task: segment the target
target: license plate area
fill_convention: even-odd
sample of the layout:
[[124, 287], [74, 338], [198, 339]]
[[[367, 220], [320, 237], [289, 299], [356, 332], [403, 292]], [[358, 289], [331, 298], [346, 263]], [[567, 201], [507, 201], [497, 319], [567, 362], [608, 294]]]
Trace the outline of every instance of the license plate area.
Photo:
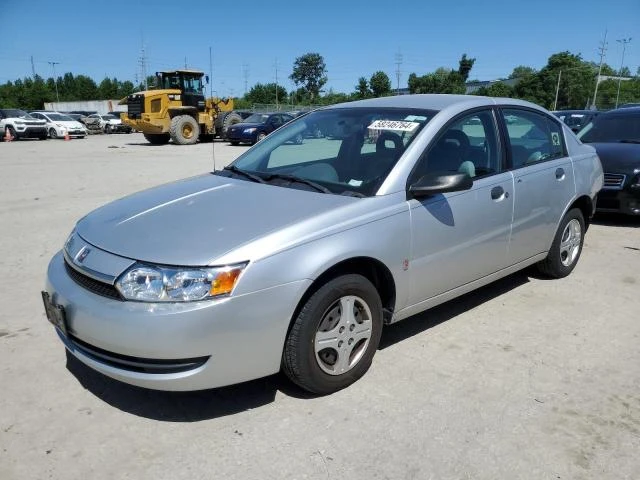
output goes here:
[[64, 307], [61, 305], [57, 305], [53, 302], [49, 293], [45, 291], [41, 292], [45, 310], [48, 321], [61, 331], [66, 337], [68, 333], [68, 329], [66, 315]]

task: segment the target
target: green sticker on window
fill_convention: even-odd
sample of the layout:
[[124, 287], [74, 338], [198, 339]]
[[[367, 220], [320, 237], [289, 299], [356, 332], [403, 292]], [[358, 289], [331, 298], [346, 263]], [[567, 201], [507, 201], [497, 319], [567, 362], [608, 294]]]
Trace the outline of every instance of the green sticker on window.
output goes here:
[[551, 134], [552, 144], [555, 146], [559, 146], [560, 144], [560, 137], [559, 133], [555, 132], [552, 132]]

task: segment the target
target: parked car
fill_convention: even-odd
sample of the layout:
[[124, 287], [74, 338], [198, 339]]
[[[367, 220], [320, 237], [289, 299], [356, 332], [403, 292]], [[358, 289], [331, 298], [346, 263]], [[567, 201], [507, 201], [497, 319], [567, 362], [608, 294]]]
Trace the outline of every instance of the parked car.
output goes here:
[[596, 110], [563, 110], [561, 111], [556, 111], [552, 112], [576, 133], [580, 131], [584, 126], [597, 117], [600, 112]]
[[83, 138], [87, 135], [87, 131], [84, 125], [77, 121], [67, 115], [56, 112], [48, 111], [35, 111], [30, 113], [33, 117], [47, 121], [46, 126], [50, 138], [60, 138], [65, 137], [67, 134], [71, 137]]
[[[571, 274], [581, 254], [585, 233], [603, 180], [601, 166], [593, 147], [579, 143], [570, 129], [544, 109], [524, 101], [453, 95], [415, 95], [377, 98], [322, 108], [287, 124], [252, 147], [225, 169], [147, 190], [103, 206], [79, 220], [65, 244], [49, 264], [43, 300], [48, 317], [68, 351], [91, 368], [125, 382], [149, 388], [167, 390], [196, 390], [222, 386], [273, 374], [282, 368], [292, 381], [311, 392], [325, 394], [344, 388], [362, 376], [372, 363], [384, 325], [394, 323], [534, 264], [547, 276], [558, 278]], [[322, 138], [293, 147], [290, 142], [314, 123], [322, 128], [339, 124], [344, 135], [339, 141]], [[365, 143], [367, 136], [376, 136], [376, 143]], [[506, 115], [518, 120], [506, 125]]]
[[[248, 143], [253, 144], [263, 139], [269, 134], [284, 124], [292, 120], [294, 117], [286, 113], [255, 113], [244, 120], [229, 127], [226, 132], [226, 137], [232, 145], [237, 145], [241, 143]], [[297, 139], [302, 142], [302, 135]]]
[[0, 141], [4, 140], [7, 131], [11, 137], [15, 139], [26, 138], [38, 138], [45, 141], [48, 137], [46, 129], [46, 122], [42, 120], [33, 117], [25, 111], [18, 109], [0, 109], [0, 130], [2, 134]]
[[587, 125], [578, 135], [582, 142], [590, 144], [595, 148], [601, 160], [604, 171], [604, 186], [598, 197], [597, 210], [605, 212], [618, 212], [631, 215], [640, 215], [640, 107], [629, 107], [609, 111], [600, 115], [592, 122]]
[[110, 113], [108, 114], [96, 114], [87, 115], [87, 119], [98, 119], [101, 127], [105, 133], [132, 133], [133, 130], [131, 126], [122, 123], [120, 117]]

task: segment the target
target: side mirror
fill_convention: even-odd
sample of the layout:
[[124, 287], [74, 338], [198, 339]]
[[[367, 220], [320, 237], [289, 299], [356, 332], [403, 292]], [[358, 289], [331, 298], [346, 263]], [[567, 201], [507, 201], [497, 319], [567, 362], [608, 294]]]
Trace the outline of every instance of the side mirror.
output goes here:
[[209, 82], [209, 76], [207, 75], [205, 75], [205, 83], [208, 84]]
[[437, 194], [451, 192], [467, 190], [471, 188], [473, 184], [472, 178], [466, 173], [436, 173], [423, 176], [416, 182], [409, 187], [409, 193], [412, 198], [420, 198]]

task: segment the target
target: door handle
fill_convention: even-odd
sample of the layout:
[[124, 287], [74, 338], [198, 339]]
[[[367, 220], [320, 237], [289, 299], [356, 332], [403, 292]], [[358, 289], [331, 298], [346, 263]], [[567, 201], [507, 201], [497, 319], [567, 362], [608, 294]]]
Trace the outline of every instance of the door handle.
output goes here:
[[508, 197], [508, 193], [506, 195], [504, 189], [500, 186], [495, 186], [491, 191], [491, 197], [493, 200], [497, 200], [501, 198], [502, 198], [503, 195]]
[[555, 176], [557, 180], [563, 180], [565, 177], [565, 172], [563, 168], [557, 168], [555, 172]]

